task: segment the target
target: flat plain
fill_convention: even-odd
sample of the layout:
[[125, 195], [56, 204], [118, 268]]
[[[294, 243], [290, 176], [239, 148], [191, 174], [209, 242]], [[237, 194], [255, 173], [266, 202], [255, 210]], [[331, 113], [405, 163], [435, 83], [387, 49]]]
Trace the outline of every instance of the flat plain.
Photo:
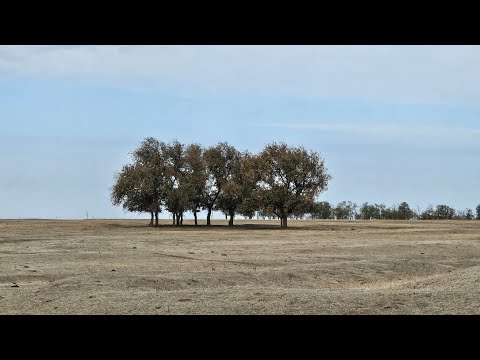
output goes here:
[[0, 314], [480, 314], [480, 221], [289, 221], [289, 229], [280, 229], [279, 221], [236, 221], [234, 227], [228, 227], [225, 221], [216, 220], [211, 227], [193, 225], [187, 220], [182, 228], [173, 227], [168, 220], [162, 220], [160, 227], [149, 227], [145, 220], [0, 220]]

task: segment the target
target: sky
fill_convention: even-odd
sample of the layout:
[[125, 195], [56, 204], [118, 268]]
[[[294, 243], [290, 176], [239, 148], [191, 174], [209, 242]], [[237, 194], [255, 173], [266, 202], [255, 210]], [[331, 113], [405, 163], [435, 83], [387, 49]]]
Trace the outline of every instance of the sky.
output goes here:
[[460, 210], [480, 205], [480, 65], [480, 46], [217, 46], [0, 46], [0, 218], [50, 218], [67, 219], [96, 218], [146, 218], [111, 205], [109, 193], [116, 173], [130, 160], [130, 154], [146, 136], [165, 141], [197, 142], [208, 147], [225, 140], [239, 149], [258, 153], [268, 142], [279, 141], [317, 151], [323, 156], [332, 180], [318, 199], [336, 204], [343, 201], [395, 204], [405, 201], [414, 209], [424, 209], [430, 204], [446, 204]]

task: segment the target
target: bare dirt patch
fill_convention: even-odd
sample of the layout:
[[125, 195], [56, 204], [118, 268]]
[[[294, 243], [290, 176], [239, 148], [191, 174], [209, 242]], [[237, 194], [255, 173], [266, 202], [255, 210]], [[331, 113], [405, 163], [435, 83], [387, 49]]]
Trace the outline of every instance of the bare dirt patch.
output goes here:
[[289, 229], [281, 230], [277, 221], [239, 221], [232, 229], [217, 220], [211, 228], [193, 226], [188, 220], [183, 228], [174, 228], [166, 220], [157, 228], [147, 227], [145, 221], [120, 220], [57, 221], [53, 220], [0, 220], [0, 314], [414, 314], [480, 314], [480, 221], [289, 221]]

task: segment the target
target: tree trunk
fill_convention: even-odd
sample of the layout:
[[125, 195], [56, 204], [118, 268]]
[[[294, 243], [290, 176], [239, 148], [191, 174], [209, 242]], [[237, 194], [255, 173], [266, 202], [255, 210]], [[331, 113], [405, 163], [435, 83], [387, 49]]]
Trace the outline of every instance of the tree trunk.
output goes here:
[[173, 211], [172, 213], [173, 217], [172, 215], [173, 221], [173, 226], [175, 226], [175, 214]]
[[151, 215], [151, 219], [149, 225], [149, 226], [153, 226], [153, 221], [154, 215], [153, 211], [150, 211]]
[[195, 209], [194, 214], [195, 226], [199, 225], [197, 223], [197, 213]]
[[234, 211], [230, 211], [229, 216], [230, 214], [229, 226], [233, 226], [234, 215], [235, 215]]
[[158, 226], [158, 212], [155, 212], [155, 226]]
[[287, 215], [286, 217], [285, 215], [281, 217], [281, 228], [287, 228]]
[[210, 226], [211, 224], [210, 220], [211, 214], [212, 209], [210, 208], [208, 208], [207, 219], [207, 226]]
[[180, 222], [180, 217], [178, 212], [176, 215], [176, 226], [179, 226]]
[[180, 216], [180, 225], [183, 226], [183, 213], [181, 213]]

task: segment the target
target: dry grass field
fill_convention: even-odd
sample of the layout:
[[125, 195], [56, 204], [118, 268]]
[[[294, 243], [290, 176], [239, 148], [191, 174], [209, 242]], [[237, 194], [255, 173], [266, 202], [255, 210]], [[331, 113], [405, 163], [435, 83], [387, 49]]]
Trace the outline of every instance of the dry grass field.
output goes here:
[[218, 220], [211, 228], [188, 226], [174, 229], [167, 220], [158, 228], [147, 227], [147, 221], [129, 220], [94, 220], [72, 221], [38, 220], [0, 220], [0, 314], [480, 314], [480, 221], [289, 221], [289, 230], [280, 230], [278, 221], [236, 221], [236, 226], [229, 228]]

